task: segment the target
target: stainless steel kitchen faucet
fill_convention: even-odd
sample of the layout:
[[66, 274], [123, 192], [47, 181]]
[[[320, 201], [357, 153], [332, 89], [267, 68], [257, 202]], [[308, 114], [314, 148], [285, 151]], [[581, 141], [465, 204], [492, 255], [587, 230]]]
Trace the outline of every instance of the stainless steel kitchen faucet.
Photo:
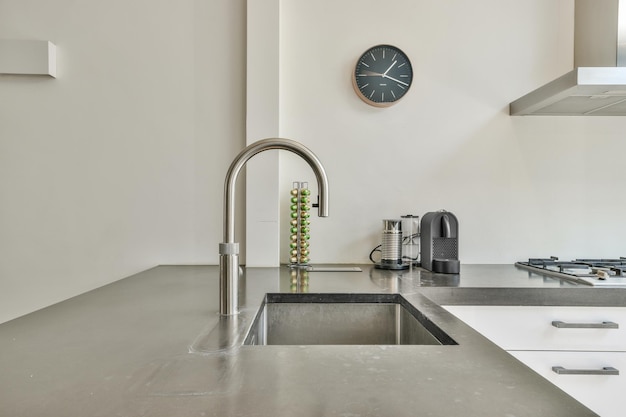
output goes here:
[[238, 174], [250, 158], [263, 151], [274, 149], [291, 151], [306, 161], [311, 167], [316, 175], [319, 193], [318, 216], [323, 217], [328, 217], [328, 181], [325, 170], [316, 155], [303, 145], [293, 140], [276, 138], [271, 138], [258, 141], [246, 147], [235, 157], [228, 170], [226, 175], [224, 193], [224, 242], [219, 244], [220, 264], [220, 315], [231, 315], [238, 314], [238, 289], [239, 267], [239, 243], [235, 242], [234, 224], [235, 220], [235, 187]]

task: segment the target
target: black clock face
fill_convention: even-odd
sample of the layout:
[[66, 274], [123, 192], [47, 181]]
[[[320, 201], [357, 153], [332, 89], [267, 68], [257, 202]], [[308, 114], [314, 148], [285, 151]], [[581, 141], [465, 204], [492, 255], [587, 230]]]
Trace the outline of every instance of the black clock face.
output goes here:
[[380, 107], [385, 107], [394, 103], [403, 97], [410, 88], [413, 76], [412, 66], [407, 56], [399, 48], [389, 45], [378, 45], [367, 50], [358, 60], [353, 75], [353, 83], [355, 90], [361, 99], [369, 104]]

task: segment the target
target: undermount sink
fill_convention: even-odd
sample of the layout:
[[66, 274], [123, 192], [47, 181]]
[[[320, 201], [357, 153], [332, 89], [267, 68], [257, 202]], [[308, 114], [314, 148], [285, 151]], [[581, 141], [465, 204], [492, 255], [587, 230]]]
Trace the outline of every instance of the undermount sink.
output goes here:
[[243, 345], [454, 345], [458, 344], [399, 294], [281, 294], [267, 294], [258, 312], [244, 341]]

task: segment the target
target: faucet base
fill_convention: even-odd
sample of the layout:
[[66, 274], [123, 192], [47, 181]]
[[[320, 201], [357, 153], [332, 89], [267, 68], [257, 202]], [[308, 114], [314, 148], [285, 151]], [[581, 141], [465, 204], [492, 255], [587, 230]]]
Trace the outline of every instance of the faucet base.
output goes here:
[[220, 254], [220, 315], [235, 315], [239, 313], [238, 308], [238, 292], [239, 270], [239, 254]]

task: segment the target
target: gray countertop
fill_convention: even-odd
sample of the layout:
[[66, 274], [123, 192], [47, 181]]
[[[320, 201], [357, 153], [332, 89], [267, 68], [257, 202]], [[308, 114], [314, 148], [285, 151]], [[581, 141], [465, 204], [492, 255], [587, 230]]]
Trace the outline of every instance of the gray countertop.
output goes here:
[[[161, 266], [0, 325], [0, 416], [465, 416], [591, 416], [596, 415], [440, 307], [447, 304], [557, 305], [626, 306], [626, 288], [591, 288], [527, 272], [510, 265], [463, 265], [459, 276], [436, 275], [419, 269], [400, 272], [381, 271], [362, 264], [363, 272], [309, 272], [307, 282], [296, 288], [288, 268], [247, 268], [240, 284], [241, 314], [235, 320], [220, 318], [218, 311], [218, 266]], [[297, 290], [324, 293], [399, 293], [460, 344], [449, 346], [240, 346], [240, 336], [261, 304], [264, 294]], [[228, 326], [233, 331], [229, 340], [214, 337]]]

